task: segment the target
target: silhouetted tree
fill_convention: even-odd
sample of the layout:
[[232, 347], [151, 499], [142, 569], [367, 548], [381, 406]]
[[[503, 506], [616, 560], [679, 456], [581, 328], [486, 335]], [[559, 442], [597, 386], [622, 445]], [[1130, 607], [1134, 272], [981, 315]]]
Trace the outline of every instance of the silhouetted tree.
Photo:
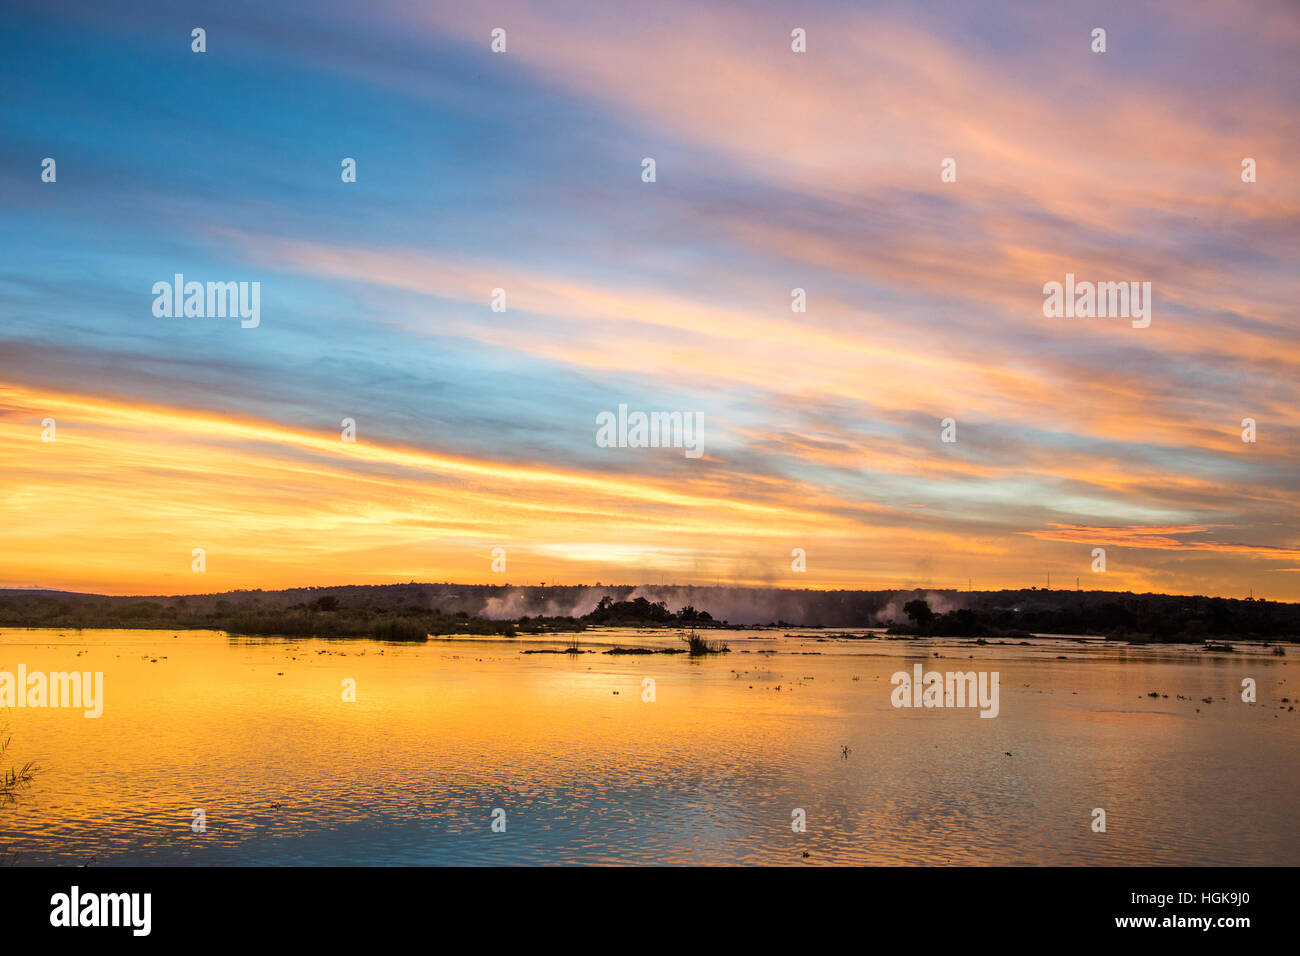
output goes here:
[[924, 599], [915, 599], [904, 604], [903, 610], [918, 627], [923, 628], [929, 625], [934, 617], [934, 613]]

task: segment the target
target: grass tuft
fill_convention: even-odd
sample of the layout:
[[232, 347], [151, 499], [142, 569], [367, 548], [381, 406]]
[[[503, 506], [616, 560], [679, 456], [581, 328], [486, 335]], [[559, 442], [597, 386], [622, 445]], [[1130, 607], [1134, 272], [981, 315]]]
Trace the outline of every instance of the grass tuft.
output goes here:
[[729, 652], [730, 648], [725, 642], [717, 641], [709, 641], [701, 637], [696, 631], [692, 630], [686, 635], [682, 635], [681, 639], [687, 646], [690, 656], [698, 656], [725, 653]]

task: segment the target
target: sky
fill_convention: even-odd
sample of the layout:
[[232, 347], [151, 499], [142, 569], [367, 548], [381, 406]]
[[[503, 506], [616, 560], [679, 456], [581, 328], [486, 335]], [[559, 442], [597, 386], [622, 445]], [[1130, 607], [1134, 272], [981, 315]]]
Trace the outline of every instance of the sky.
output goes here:
[[[1299, 600], [1300, 181], [1300, 6], [1290, 0], [1131, 3], [524, 2], [20, 2], [6, 4], [0, 89], [0, 586], [147, 594], [417, 581], [500, 583], [679, 583], [875, 589], [1058, 586]], [[704, 454], [671, 447], [602, 447], [596, 419], [620, 407], [699, 416]], [[155, 282], [259, 282], [259, 319], [155, 315]], [[1150, 319], [1045, 315], [1045, 283], [1150, 282]]]

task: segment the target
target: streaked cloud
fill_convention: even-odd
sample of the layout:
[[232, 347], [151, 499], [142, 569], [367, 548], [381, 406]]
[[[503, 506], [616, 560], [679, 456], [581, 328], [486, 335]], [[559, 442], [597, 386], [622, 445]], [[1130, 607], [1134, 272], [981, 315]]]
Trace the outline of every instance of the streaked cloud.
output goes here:
[[[262, 5], [240, 0], [217, 9], [147, 2], [122, 11], [73, 3], [57, 23], [37, 5], [18, 4], [11, 20], [26, 42], [0, 69], [5, 86], [0, 245], [0, 499], [17, 517], [0, 531], [0, 582], [129, 591], [193, 590], [189, 549], [213, 541], [205, 589], [433, 578], [486, 581], [491, 547], [507, 546], [515, 580], [690, 580], [828, 587], [1022, 585], [1046, 573], [1086, 576], [1091, 546], [1115, 548], [1105, 586], [1297, 598], [1298, 445], [1300, 190], [1294, 171], [1300, 20], [1292, 3], [1085, 5], [1064, 12], [1019, 4], [746, 5], [672, 2], [642, 8], [514, 2]], [[252, 333], [204, 320], [154, 320], [148, 289], [170, 275], [263, 282], [263, 326]], [[596, 447], [594, 416], [619, 405], [700, 411], [709, 434], [703, 459]], [[1043, 318], [1041, 286], [1070, 272], [1083, 279], [1151, 281], [1154, 322]], [[199, 13], [209, 19], [210, 53], [196, 58], [182, 41]], [[1089, 54], [1087, 34], [1106, 23], [1112, 50]], [[36, 162], [58, 156], [59, 183], [39, 184]], [[809, 54], [789, 53], [791, 26], [808, 28]], [[509, 30], [509, 54], [487, 52], [493, 26]], [[340, 443], [337, 421], [357, 417], [361, 441]], [[338, 182], [341, 157], [358, 157], [358, 183]], [[44, 416], [59, 419], [59, 442], [38, 441]], [[809, 551], [807, 575], [789, 573], [793, 547]], [[1240, 183], [1241, 157], [1257, 159], [1259, 182]], [[645, 155], [660, 163], [653, 187], [638, 179]], [[957, 420], [958, 443], [939, 442], [939, 421]], [[942, 158], [957, 159], [958, 182], [939, 182]], [[791, 288], [807, 290], [808, 312], [790, 312]], [[507, 290], [508, 312], [489, 310], [493, 288]], [[1240, 441], [1245, 417], [1257, 421], [1258, 442]]]

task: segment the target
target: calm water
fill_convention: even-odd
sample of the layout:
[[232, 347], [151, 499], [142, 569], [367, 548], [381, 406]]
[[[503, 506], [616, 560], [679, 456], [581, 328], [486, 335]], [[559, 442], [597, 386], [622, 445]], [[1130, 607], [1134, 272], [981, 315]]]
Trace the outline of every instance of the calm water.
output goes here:
[[[34, 759], [43, 767], [33, 787], [0, 809], [0, 855], [20, 864], [511, 864], [515, 863], [1028, 864], [1300, 864], [1296, 788], [1300, 775], [1300, 712], [1278, 703], [1300, 696], [1298, 657], [1275, 658], [1258, 649], [1216, 656], [1194, 648], [1120, 648], [1041, 638], [1031, 646], [784, 637], [780, 632], [726, 632], [733, 653], [714, 657], [520, 654], [522, 648], [565, 647], [563, 640], [440, 640], [417, 646], [348, 641], [234, 639], [217, 632], [0, 630], [0, 671], [103, 671], [104, 715], [95, 721], [73, 710], [0, 709], [12, 743], [6, 766]], [[999, 671], [1000, 716], [984, 720], [972, 709], [895, 709], [889, 675], [919, 662], [932, 669]], [[583, 648], [673, 643], [670, 633], [604, 630], [581, 635]], [[1241, 703], [1241, 678], [1257, 680], [1259, 703]], [[1094, 807], [1107, 811], [1107, 833], [1089, 830]], [[192, 809], [206, 810], [207, 832], [191, 832]], [[491, 832], [492, 809], [506, 810], [506, 833]], [[807, 812], [807, 833], [790, 830], [795, 807]], [[341, 701], [344, 679], [356, 681], [356, 703]], [[641, 701], [645, 677], [655, 680], [655, 702]]]

